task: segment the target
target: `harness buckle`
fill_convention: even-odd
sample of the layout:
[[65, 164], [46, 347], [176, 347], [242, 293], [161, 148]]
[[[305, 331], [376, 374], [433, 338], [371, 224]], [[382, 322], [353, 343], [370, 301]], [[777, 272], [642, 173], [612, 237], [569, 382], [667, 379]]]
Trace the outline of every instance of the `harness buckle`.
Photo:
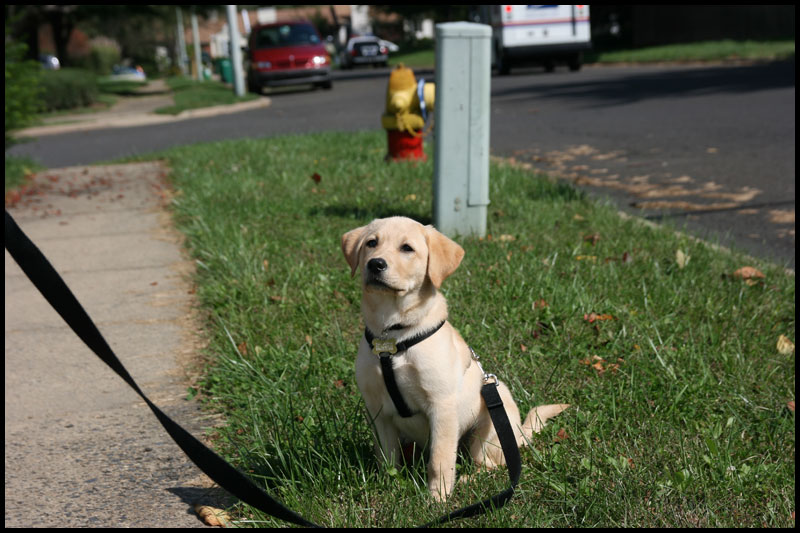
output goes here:
[[484, 384], [489, 384], [492, 380], [496, 386], [498, 383], [498, 377], [494, 374], [486, 373], [483, 369], [480, 363], [480, 358], [471, 346], [469, 346], [470, 351], [473, 359], [476, 363], [481, 373], [483, 374]]

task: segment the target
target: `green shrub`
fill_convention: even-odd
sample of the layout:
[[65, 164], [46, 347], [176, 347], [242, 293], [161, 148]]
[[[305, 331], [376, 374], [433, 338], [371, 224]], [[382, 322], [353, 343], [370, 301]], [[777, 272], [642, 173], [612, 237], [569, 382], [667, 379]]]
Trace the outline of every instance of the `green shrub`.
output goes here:
[[96, 101], [99, 93], [95, 74], [87, 70], [75, 69], [60, 69], [62, 70], [44, 71], [41, 80], [41, 86], [43, 90], [42, 98], [45, 111], [51, 111], [76, 108], [89, 106]]
[[111, 74], [113, 66], [121, 61], [121, 53], [117, 48], [110, 46], [104, 46], [96, 45], [92, 47], [90, 55], [92, 69], [95, 73], [103, 75]]
[[[5, 53], [5, 143], [7, 149], [13, 142], [12, 132], [31, 124], [41, 107], [39, 80], [41, 68], [37, 62], [23, 59], [27, 50], [27, 45], [6, 38]], [[6, 26], [6, 36], [9, 30]]]
[[79, 58], [73, 57], [70, 64], [77, 68], [89, 70], [98, 75], [108, 75], [112, 73], [113, 66], [121, 62], [121, 53], [116, 47], [102, 44], [93, 44], [89, 53]]

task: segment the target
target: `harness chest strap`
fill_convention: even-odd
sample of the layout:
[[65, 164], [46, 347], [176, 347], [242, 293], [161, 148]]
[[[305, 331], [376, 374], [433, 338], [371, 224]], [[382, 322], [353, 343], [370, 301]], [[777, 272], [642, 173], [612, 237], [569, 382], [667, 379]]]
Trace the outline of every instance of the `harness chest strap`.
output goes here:
[[365, 337], [368, 343], [372, 348], [372, 352], [379, 357], [383, 378], [388, 392], [400, 416], [404, 418], [408, 418], [413, 416], [413, 414], [400, 393], [393, 370], [392, 355], [405, 351], [414, 345], [428, 338], [437, 332], [444, 325], [445, 321], [443, 321], [433, 329], [414, 336], [398, 344], [394, 338], [384, 339], [376, 338], [369, 329], [365, 329]]

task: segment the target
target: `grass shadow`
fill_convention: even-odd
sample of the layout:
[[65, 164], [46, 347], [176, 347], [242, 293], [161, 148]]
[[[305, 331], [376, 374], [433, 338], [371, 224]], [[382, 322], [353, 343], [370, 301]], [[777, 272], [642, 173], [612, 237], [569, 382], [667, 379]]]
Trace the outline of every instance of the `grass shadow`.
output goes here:
[[405, 206], [401, 207], [389, 205], [376, 204], [371, 206], [360, 206], [340, 204], [315, 207], [309, 210], [309, 215], [315, 217], [332, 217], [356, 220], [371, 220], [377, 218], [385, 218], [395, 216], [402, 216], [411, 218], [425, 225], [434, 223], [430, 213], [424, 213], [420, 210], [411, 209]]

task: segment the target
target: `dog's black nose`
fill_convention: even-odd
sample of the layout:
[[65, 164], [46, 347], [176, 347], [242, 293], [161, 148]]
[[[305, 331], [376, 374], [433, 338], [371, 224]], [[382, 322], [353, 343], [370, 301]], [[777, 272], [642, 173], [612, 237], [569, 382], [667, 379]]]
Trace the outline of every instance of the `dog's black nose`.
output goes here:
[[388, 265], [384, 259], [380, 258], [374, 258], [369, 261], [367, 265], [368, 268], [371, 272], [376, 273], [381, 272], [386, 270]]

